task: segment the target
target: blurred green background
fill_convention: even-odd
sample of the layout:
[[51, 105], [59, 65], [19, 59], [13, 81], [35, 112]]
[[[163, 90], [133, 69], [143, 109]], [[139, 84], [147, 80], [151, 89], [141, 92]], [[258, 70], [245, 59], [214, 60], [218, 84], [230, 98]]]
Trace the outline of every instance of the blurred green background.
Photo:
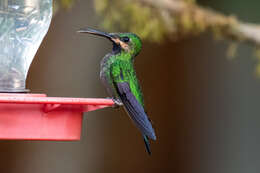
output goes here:
[[[235, 59], [229, 60], [226, 56], [228, 41], [215, 41], [208, 33], [198, 36], [184, 39], [177, 42], [165, 41], [160, 44], [144, 42], [142, 51], [135, 61], [137, 73], [143, 88], [147, 110], [155, 125], [158, 140], [152, 143], [152, 157], [147, 156], [141, 136], [129, 119], [123, 109], [106, 109], [88, 113], [84, 118], [82, 140], [78, 142], [48, 142], [26, 141], [0, 141], [1, 160], [0, 172], [5, 173], [84, 173], [147, 172], [151, 173], [160, 172], [189, 173], [256, 173], [260, 171], [259, 147], [260, 141], [260, 117], [260, 79], [254, 74], [256, 59], [253, 55], [251, 47], [245, 44], [240, 45]], [[99, 63], [103, 56], [111, 50], [111, 43], [105, 39], [75, 33], [78, 29], [87, 26], [98, 29], [98, 18], [95, 13], [93, 1], [89, 0], [77, 0], [74, 5], [69, 11], [61, 10], [54, 17], [49, 31], [38, 52], [32, 64], [27, 81], [27, 87], [34, 93], [46, 93], [50, 96], [83, 97], [108, 97], [99, 79]], [[260, 23], [259, 0], [244, 1], [240, 0], [200, 0], [198, 3], [227, 14], [234, 14], [245, 21]]]

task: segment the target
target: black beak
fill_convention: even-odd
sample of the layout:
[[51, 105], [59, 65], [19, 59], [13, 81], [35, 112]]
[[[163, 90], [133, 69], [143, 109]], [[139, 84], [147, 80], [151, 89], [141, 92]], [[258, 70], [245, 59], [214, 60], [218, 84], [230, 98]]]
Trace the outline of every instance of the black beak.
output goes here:
[[99, 31], [89, 28], [84, 28], [86, 29], [81, 29], [78, 31], [76, 32], [81, 33], [86, 33], [95, 35], [107, 38], [112, 41], [113, 41], [113, 36], [111, 34], [104, 32]]

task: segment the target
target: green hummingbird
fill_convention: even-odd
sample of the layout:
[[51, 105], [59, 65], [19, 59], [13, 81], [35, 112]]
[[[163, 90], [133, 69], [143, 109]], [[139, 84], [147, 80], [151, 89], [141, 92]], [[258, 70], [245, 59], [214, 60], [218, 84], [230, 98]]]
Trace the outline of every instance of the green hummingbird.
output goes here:
[[156, 140], [156, 136], [153, 128], [144, 108], [144, 101], [142, 92], [136, 74], [134, 67], [134, 59], [139, 53], [141, 51], [142, 45], [141, 39], [134, 33], [107, 33], [88, 28], [79, 30], [78, 32], [92, 34], [104, 37], [108, 39], [113, 42], [113, 47], [112, 52], [105, 55], [101, 62], [101, 66], [100, 77], [102, 82], [106, 88], [108, 93], [112, 98], [117, 106], [123, 105], [127, 112], [129, 116], [140, 131], [143, 136], [147, 152], [151, 154], [149, 139]]

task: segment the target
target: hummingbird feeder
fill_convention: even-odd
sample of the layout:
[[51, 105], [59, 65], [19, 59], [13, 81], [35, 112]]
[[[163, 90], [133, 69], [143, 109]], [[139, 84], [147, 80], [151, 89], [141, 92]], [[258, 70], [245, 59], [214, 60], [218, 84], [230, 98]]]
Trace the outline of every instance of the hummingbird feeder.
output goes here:
[[44, 94], [31, 94], [25, 87], [26, 79], [29, 68], [35, 54], [48, 30], [52, 16], [52, 0], [1, 0], [0, 3], [0, 139], [5, 140], [68, 140], [80, 140], [83, 113], [111, 106], [115, 103], [109, 99], [75, 98], [68, 98], [48, 97]]

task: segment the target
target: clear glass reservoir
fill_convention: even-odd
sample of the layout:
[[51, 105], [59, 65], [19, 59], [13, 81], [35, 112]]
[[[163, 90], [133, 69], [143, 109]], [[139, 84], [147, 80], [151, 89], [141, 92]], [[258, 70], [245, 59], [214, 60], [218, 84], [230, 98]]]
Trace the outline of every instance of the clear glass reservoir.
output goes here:
[[52, 0], [0, 0], [0, 92], [24, 92], [26, 91], [25, 87], [26, 77], [31, 63], [42, 41], [48, 30], [51, 21], [52, 15]]

